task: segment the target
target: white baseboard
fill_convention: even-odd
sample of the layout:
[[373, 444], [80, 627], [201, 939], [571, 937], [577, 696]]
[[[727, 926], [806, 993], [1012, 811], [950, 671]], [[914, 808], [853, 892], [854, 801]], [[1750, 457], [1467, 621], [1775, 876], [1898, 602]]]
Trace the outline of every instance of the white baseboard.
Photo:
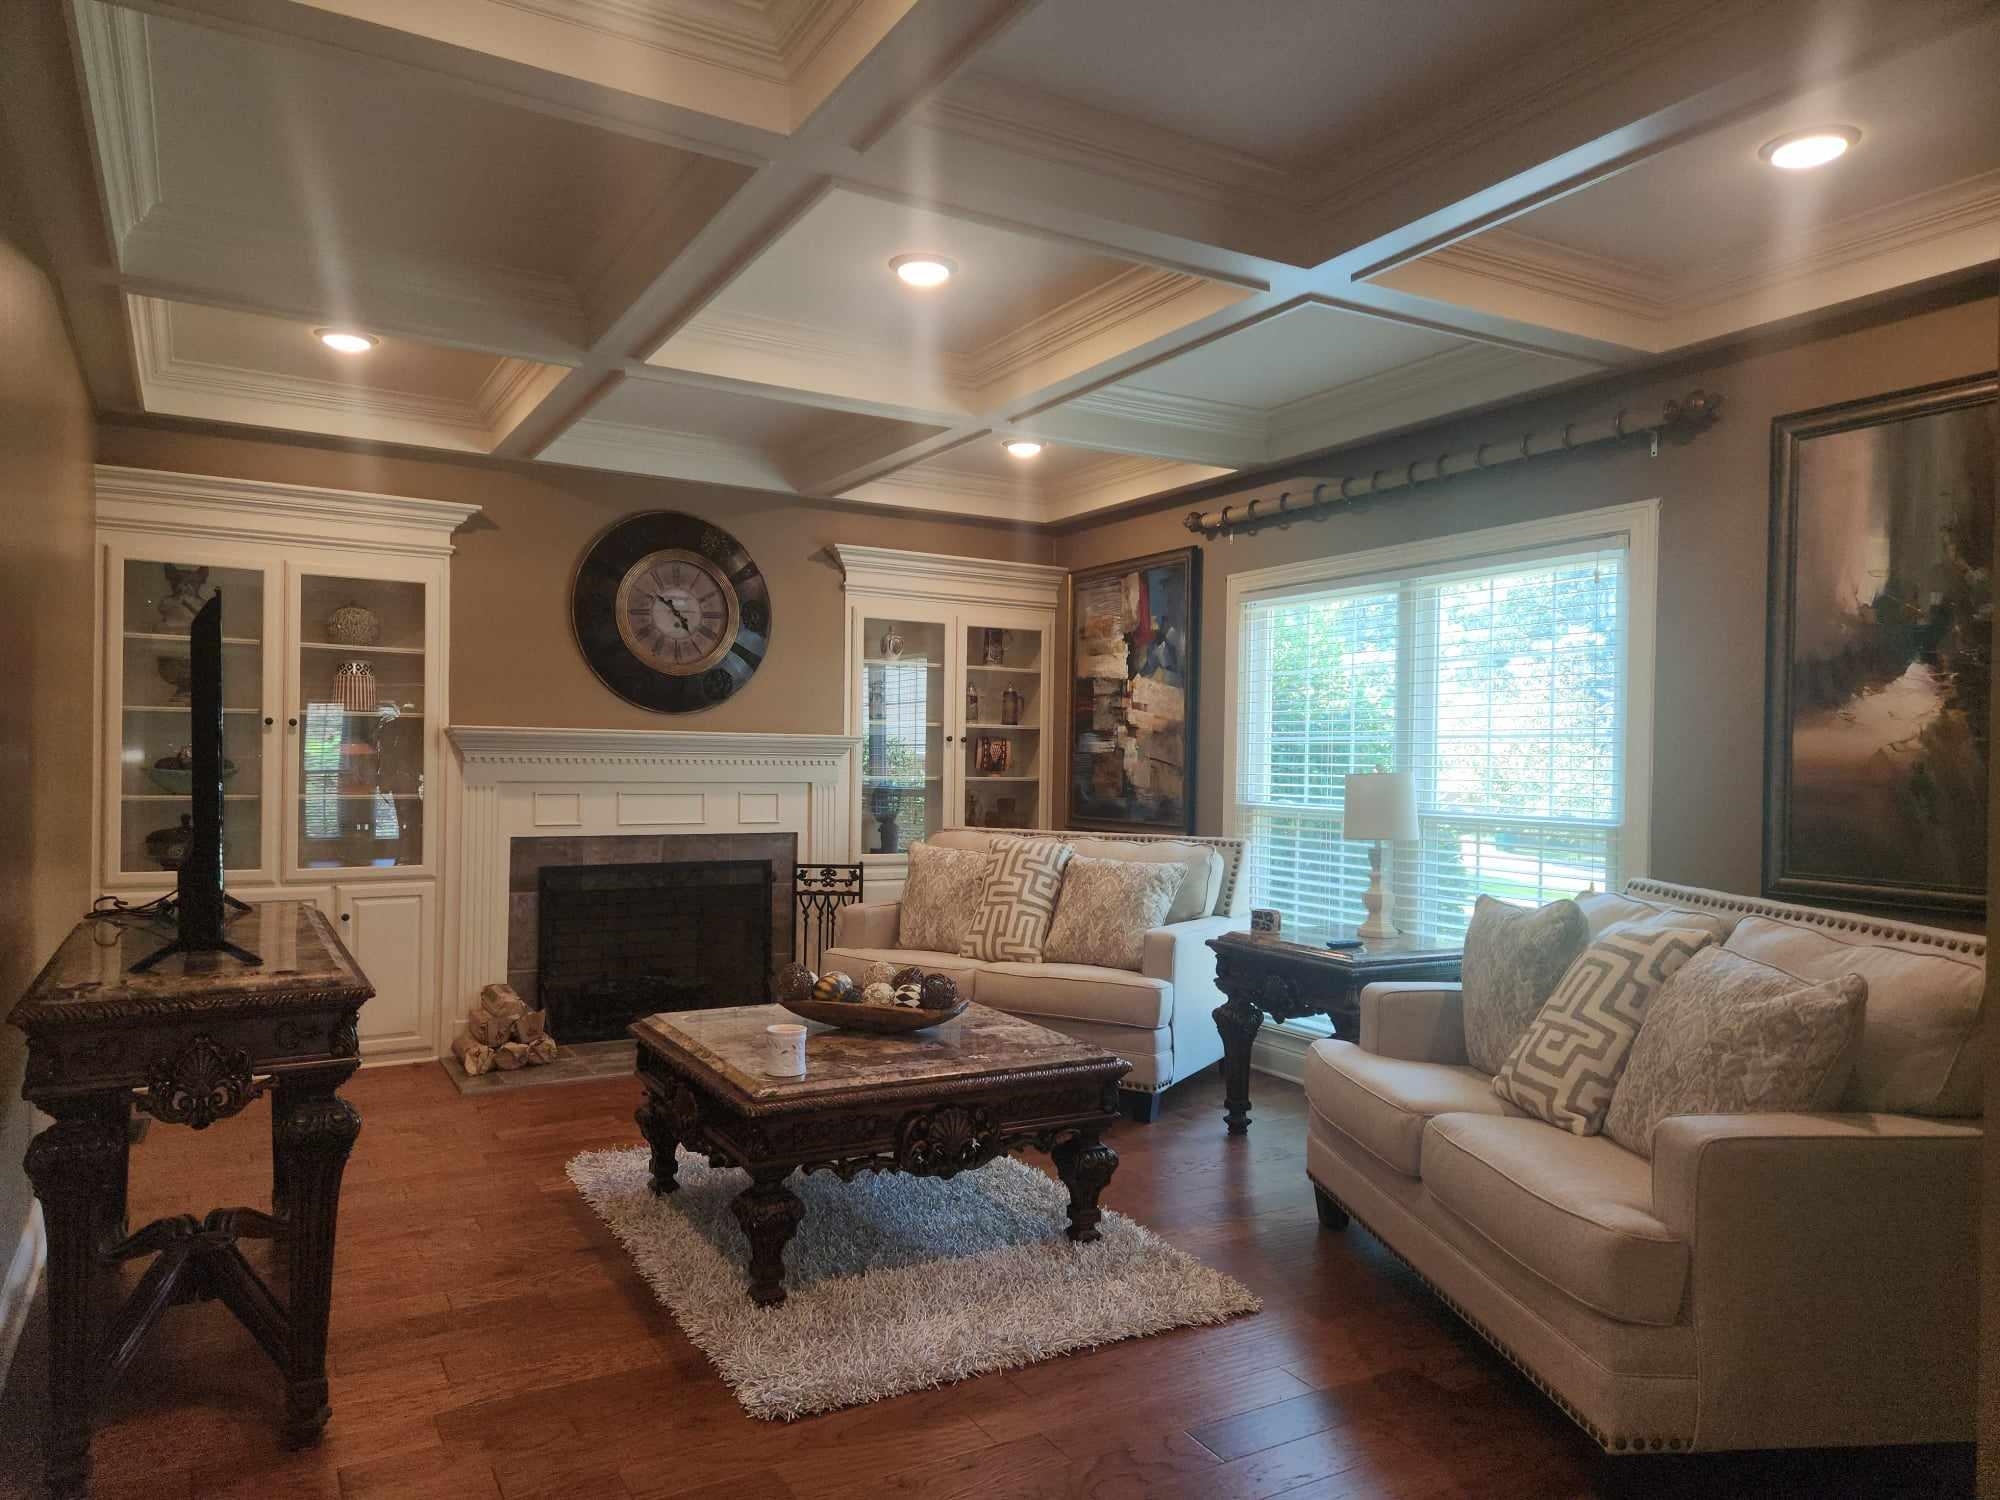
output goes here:
[[1296, 1083], [1303, 1082], [1304, 1059], [1312, 1043], [1319, 1038], [1292, 1031], [1280, 1025], [1266, 1024], [1259, 1032], [1253, 1046], [1251, 1065], [1253, 1069]]
[[0, 1387], [4, 1384], [44, 1268], [46, 1253], [45, 1231], [39, 1202], [31, 1202], [28, 1219], [0, 1288]]

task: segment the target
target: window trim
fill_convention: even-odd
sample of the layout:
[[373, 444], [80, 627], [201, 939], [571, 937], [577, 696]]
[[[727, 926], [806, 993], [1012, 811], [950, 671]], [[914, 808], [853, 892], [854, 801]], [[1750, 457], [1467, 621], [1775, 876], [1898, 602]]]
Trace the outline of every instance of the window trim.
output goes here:
[[1545, 519], [1414, 541], [1333, 557], [1306, 560], [1227, 574], [1225, 610], [1223, 765], [1224, 833], [1243, 839], [1237, 795], [1239, 708], [1241, 700], [1241, 607], [1251, 599], [1363, 583], [1368, 577], [1432, 569], [1451, 569], [1569, 545], [1623, 540], [1627, 551], [1627, 671], [1624, 740], [1623, 822], [1619, 832], [1620, 874], [1625, 881], [1649, 875], [1652, 804], [1659, 497]]

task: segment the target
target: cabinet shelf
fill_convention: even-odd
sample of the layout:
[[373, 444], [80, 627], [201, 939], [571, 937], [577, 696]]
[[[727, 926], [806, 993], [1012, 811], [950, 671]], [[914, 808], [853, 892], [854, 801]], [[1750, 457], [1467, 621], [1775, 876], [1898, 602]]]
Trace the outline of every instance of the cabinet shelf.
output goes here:
[[964, 779], [969, 783], [1033, 783], [1041, 780], [1040, 775], [967, 775]]
[[[148, 632], [126, 630], [123, 634], [124, 640], [185, 646], [190, 643], [190, 637], [187, 633]], [[222, 637], [221, 644], [227, 647], [258, 647], [264, 643], [258, 638], [234, 637]]]
[[864, 721], [866, 728], [916, 728], [937, 729], [943, 727], [941, 721], [927, 721], [921, 724], [900, 724], [896, 721], [887, 719], [875, 719], [871, 718]]
[[[130, 713], [180, 714], [191, 714], [191, 705], [159, 705], [125, 704], [121, 705], [122, 711]], [[262, 712], [256, 708], [226, 707], [221, 711], [226, 715], [242, 715], [257, 716]]]
[[[123, 793], [120, 799], [125, 802], [150, 803], [192, 802], [191, 794], [152, 793]], [[259, 800], [259, 795], [254, 793], [224, 793], [223, 802], [254, 802]]]
[[348, 802], [352, 801], [373, 802], [385, 799], [400, 802], [425, 800], [422, 793], [361, 792], [353, 793], [328, 793], [307, 792], [297, 795], [300, 802], [319, 801], [333, 801]]
[[922, 665], [928, 670], [943, 671], [943, 663], [919, 657], [884, 658], [880, 657], [863, 657], [863, 665], [874, 667], [901, 666], [913, 666]]
[[372, 645], [366, 646], [327, 642], [301, 641], [297, 644], [301, 650], [336, 652], [351, 656], [370, 655], [393, 655], [420, 656], [425, 654], [425, 647]]
[[980, 664], [967, 663], [965, 670], [971, 672], [1006, 674], [1039, 678], [1043, 674], [1039, 665], [1021, 666]]
[[1008, 732], [1039, 733], [1039, 726], [1027, 724], [1009, 724], [981, 721], [967, 721], [966, 727], [969, 731], [973, 729], [988, 730], [999, 730]]

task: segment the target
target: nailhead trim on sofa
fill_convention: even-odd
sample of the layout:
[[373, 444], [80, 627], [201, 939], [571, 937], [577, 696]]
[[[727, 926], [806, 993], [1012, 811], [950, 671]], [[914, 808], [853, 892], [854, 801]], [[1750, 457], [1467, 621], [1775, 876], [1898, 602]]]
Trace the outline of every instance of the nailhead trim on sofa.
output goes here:
[[1391, 1242], [1351, 1208], [1315, 1181], [1314, 1188], [1338, 1205], [1354, 1224], [1359, 1225], [1456, 1315], [1513, 1366], [1608, 1454], [1626, 1454], [1686, 1451], [1692, 1444], [1691, 1436], [1634, 1436], [1606, 1433], [1587, 1420], [1502, 1339], [1414, 1265]]
[[1763, 916], [1799, 924], [1887, 939], [1915, 946], [1929, 946], [1984, 959], [1988, 945], [1983, 935], [1737, 895], [1647, 879], [1634, 879], [1625, 884], [1623, 893], [1686, 908], [1708, 909], [1748, 916]]

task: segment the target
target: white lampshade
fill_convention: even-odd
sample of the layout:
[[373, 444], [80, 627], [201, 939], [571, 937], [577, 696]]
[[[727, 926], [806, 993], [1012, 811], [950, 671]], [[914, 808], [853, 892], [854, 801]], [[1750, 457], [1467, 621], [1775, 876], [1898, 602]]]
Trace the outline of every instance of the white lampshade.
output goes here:
[[1345, 779], [1345, 807], [1343, 819], [1343, 838], [1356, 841], [1409, 841], [1419, 838], [1419, 829], [1414, 776], [1408, 771], [1349, 774]]

